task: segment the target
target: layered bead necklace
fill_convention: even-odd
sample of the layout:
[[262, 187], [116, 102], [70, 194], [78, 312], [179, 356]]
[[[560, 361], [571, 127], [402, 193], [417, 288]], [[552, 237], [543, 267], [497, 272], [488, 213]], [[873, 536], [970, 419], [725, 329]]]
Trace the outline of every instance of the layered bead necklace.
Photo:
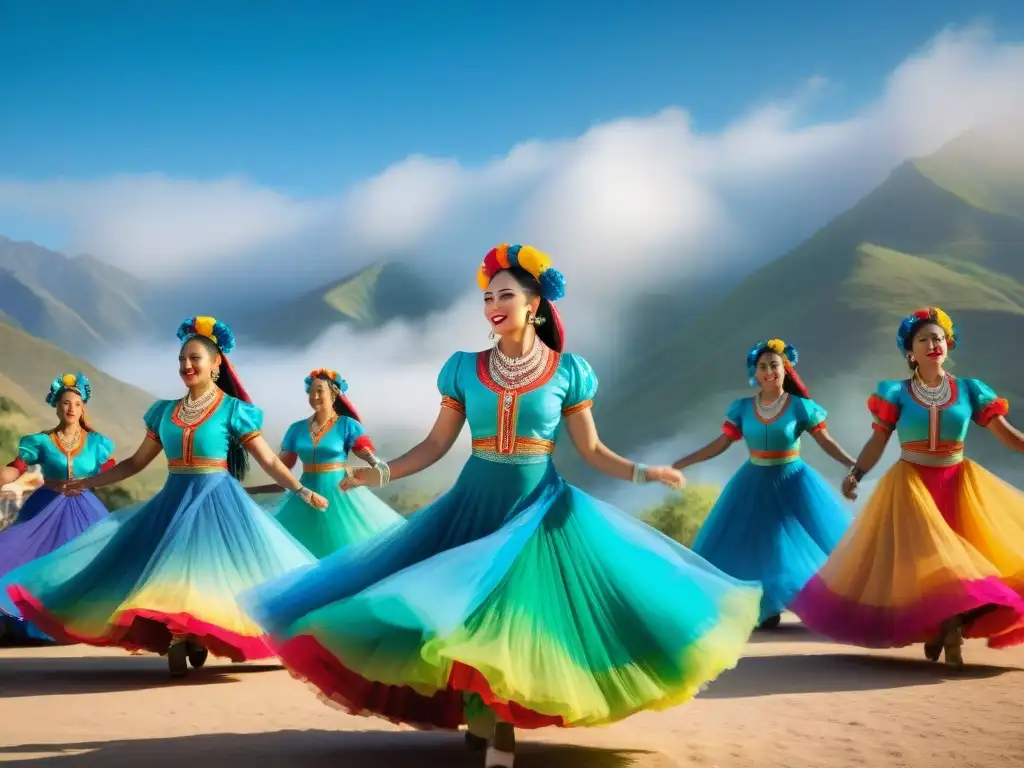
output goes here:
[[60, 445], [65, 453], [70, 453], [77, 449], [81, 432], [80, 427], [75, 430], [72, 438], [68, 439], [59, 431], [55, 431], [56, 436]]
[[930, 408], [938, 408], [944, 405], [950, 400], [952, 393], [949, 375], [944, 373], [941, 381], [938, 385], [933, 387], [925, 384], [916, 372], [911, 381], [911, 385], [914, 395], [921, 403]]
[[767, 406], [762, 403], [762, 396], [759, 392], [755, 398], [755, 403], [758, 414], [765, 420], [770, 420], [776, 417], [781, 411], [788, 400], [789, 394], [784, 392]]
[[190, 425], [196, 423], [204, 416], [216, 397], [218, 390], [215, 386], [198, 398], [193, 399], [190, 391], [181, 401], [178, 413], [178, 417], [183, 424]]
[[551, 350], [539, 339], [535, 339], [532, 348], [529, 353], [517, 358], [513, 358], [505, 354], [496, 346], [492, 349], [488, 359], [488, 367], [491, 378], [503, 389], [520, 389], [528, 386], [538, 381], [546, 369], [550, 358]]

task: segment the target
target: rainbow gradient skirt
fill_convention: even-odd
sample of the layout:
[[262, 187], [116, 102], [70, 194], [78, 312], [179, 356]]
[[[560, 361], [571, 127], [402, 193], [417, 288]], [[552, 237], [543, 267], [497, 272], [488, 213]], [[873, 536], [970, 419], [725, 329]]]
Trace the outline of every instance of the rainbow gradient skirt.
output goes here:
[[314, 561], [313, 556], [262, 510], [227, 472], [203, 474], [170, 474], [163, 489], [147, 502], [112, 513], [63, 546], [8, 573], [0, 582], [0, 611], [29, 620], [57, 641], [165, 653], [174, 634], [187, 634], [219, 656], [236, 661], [273, 657], [260, 627], [241, 609], [237, 595], [267, 580]]

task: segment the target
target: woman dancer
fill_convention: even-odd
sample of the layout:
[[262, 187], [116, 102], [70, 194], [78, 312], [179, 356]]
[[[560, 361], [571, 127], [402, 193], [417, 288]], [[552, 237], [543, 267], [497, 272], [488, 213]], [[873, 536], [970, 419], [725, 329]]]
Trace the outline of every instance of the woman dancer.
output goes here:
[[429, 437], [402, 457], [348, 474], [343, 487], [375, 486], [425, 470], [450, 450], [468, 418], [474, 451], [452, 490], [399, 526], [257, 590], [246, 598], [288, 669], [350, 712], [372, 714], [422, 727], [456, 728], [468, 721], [477, 747], [490, 738], [486, 766], [512, 766], [515, 727], [584, 726], [614, 722], [641, 710], [666, 708], [688, 700], [707, 682], [734, 665], [757, 620], [760, 588], [731, 578], [650, 527], [565, 483], [551, 464], [555, 439], [563, 423], [576, 448], [595, 469], [620, 480], [682, 486], [682, 474], [668, 467], [646, 467], [619, 457], [600, 442], [590, 409], [598, 384], [592, 368], [578, 355], [562, 353], [563, 329], [552, 302], [562, 296], [565, 282], [543, 253], [530, 246], [501, 245], [488, 253], [478, 273], [485, 316], [500, 341], [492, 351], [454, 354], [440, 372], [441, 410]]
[[749, 382], [760, 387], [758, 395], [737, 400], [729, 406], [720, 437], [672, 465], [680, 470], [723, 454], [735, 441], [744, 440], [751, 456], [724, 488], [693, 544], [693, 551], [736, 578], [760, 582], [764, 589], [761, 605], [761, 629], [779, 626], [781, 613], [824, 562], [853, 519], [840, 498], [814, 469], [800, 459], [800, 434], [811, 434], [824, 452], [848, 469], [855, 463], [826, 431], [826, 410], [812, 400], [796, 371], [797, 349], [776, 338], [754, 344], [746, 358]]
[[[404, 518], [365, 488], [343, 494], [338, 486], [347, 472], [345, 463], [350, 451], [371, 465], [377, 464], [373, 442], [362, 426], [360, 418], [345, 393], [349, 387], [336, 371], [321, 368], [312, 371], [305, 379], [305, 387], [313, 414], [310, 418], [295, 422], [286, 431], [279, 456], [284, 465], [291, 469], [300, 458], [304, 467], [299, 481], [329, 501], [329, 510], [315, 510], [299, 496], [290, 493], [274, 514], [283, 527], [319, 559], [343, 547], [369, 538], [390, 525], [404, 522]], [[273, 492], [281, 489], [280, 485], [270, 484], [246, 489], [252, 494]]]
[[843, 483], [843, 494], [855, 499], [857, 485], [878, 461], [893, 431], [898, 432], [902, 458], [882, 477], [864, 509], [820, 571], [791, 605], [807, 627], [847, 643], [876, 648], [897, 647], [924, 641], [926, 658], [936, 662], [944, 653], [947, 666], [962, 668], [962, 637], [985, 637], [991, 647], [1000, 648], [1024, 642], [1024, 495], [964, 457], [964, 442], [970, 420], [986, 428], [1013, 450], [1024, 451], [1024, 436], [1005, 420], [1009, 405], [980, 380], [954, 377], [943, 369], [949, 351], [960, 341], [950, 317], [938, 307], [928, 307], [903, 319], [897, 334], [898, 347], [913, 373], [908, 380], [882, 381], [867, 403], [874, 418], [874, 431]]
[[[60, 483], [75, 478], [89, 477], [112, 467], [114, 444], [109, 438], [93, 430], [87, 420], [85, 409], [93, 390], [86, 375], [68, 373], [54, 379], [44, 400], [57, 411], [58, 425], [49, 431], [24, 436], [20, 439], [17, 458], [0, 470], [0, 487], [17, 480], [32, 465], [40, 465], [44, 484], [28, 497], [11, 527], [0, 532], [0, 578], [17, 567], [59, 548], [108, 515], [103, 503], [91, 492], [62, 494], [56, 490]], [[31, 624], [0, 613], [0, 634], [44, 640], [50, 639]]]
[[125, 480], [141, 471], [163, 450], [170, 472], [162, 491], [145, 503], [119, 511], [58, 550], [13, 571], [1, 582], [19, 612], [57, 640], [166, 653], [172, 676], [185, 675], [188, 661], [198, 667], [205, 662], [208, 651], [235, 661], [272, 657], [260, 629], [243, 613], [236, 596], [252, 586], [315, 560], [247, 495], [237, 480], [245, 476], [248, 451], [281, 486], [296, 490], [311, 504], [323, 506], [326, 500], [299, 485], [261, 436], [262, 412], [251, 403], [226, 355], [235, 347], [230, 327], [207, 316], [187, 319], [180, 327], [179, 373], [189, 392], [182, 399], [158, 401], [145, 413], [146, 437], [134, 455], [101, 475], [67, 482], [59, 490], [74, 493]]

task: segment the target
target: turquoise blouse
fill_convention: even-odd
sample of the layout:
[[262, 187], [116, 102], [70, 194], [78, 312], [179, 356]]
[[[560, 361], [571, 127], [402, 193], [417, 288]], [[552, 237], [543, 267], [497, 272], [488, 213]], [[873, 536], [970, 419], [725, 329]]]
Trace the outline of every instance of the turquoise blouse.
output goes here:
[[332, 426], [322, 431], [315, 440], [310, 432], [308, 418], [291, 424], [287, 430], [281, 444], [281, 451], [295, 453], [303, 464], [303, 472], [343, 471], [341, 464], [346, 461], [350, 452], [368, 449], [373, 450], [373, 444], [360, 422], [347, 416], [338, 416]]
[[77, 450], [67, 453], [59, 443], [57, 436], [48, 432], [25, 435], [19, 440], [18, 457], [28, 465], [40, 465], [43, 479], [59, 481], [94, 476], [100, 472], [103, 464], [112, 457], [114, 450], [114, 443], [107, 437], [96, 432], [85, 432]]
[[512, 463], [533, 463], [547, 461], [553, 451], [563, 416], [591, 407], [598, 387], [598, 380], [591, 366], [577, 354], [551, 352], [547, 368], [538, 381], [529, 386], [515, 389], [504, 389], [490, 378], [488, 366], [490, 350], [478, 353], [458, 352], [451, 356], [440, 372], [437, 383], [443, 405], [465, 415], [470, 427], [474, 455], [488, 460]]
[[144, 417], [148, 438], [160, 444], [167, 459], [169, 470], [173, 473], [188, 473], [226, 471], [229, 445], [231, 439], [243, 444], [262, 434], [263, 412], [257, 407], [219, 391], [214, 404], [201, 421], [192, 425], [183, 424], [178, 417], [181, 400], [160, 400], [149, 408]]
[[963, 447], [970, 421], [986, 427], [993, 417], [1007, 415], [1009, 408], [1007, 401], [998, 397], [990, 387], [980, 380], [950, 376], [951, 396], [948, 403], [934, 411], [919, 401], [913, 393], [910, 380], [888, 380], [879, 382], [876, 391], [869, 397], [868, 406], [874, 418], [874, 428], [887, 434], [896, 431], [903, 450], [903, 458], [914, 463], [940, 466], [958, 463], [963, 457]]
[[744, 440], [750, 453], [750, 463], [761, 465], [778, 465], [800, 460], [800, 437], [802, 433], [813, 433], [826, 428], [827, 411], [813, 400], [799, 397], [790, 394], [780, 412], [769, 420], [765, 420], [757, 411], [754, 397], [738, 399], [729, 406], [723, 426], [723, 433], [733, 441]]

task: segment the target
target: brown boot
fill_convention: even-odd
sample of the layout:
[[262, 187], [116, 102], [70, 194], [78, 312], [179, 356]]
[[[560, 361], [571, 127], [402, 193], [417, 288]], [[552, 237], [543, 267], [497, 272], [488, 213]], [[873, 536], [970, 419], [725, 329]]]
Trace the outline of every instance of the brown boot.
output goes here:
[[940, 631], [938, 634], [924, 644], [924, 653], [927, 660], [934, 662], [938, 662], [942, 655], [944, 646], [945, 631]]
[[514, 768], [515, 746], [515, 735], [514, 728], [511, 724], [499, 721], [495, 725], [493, 739], [486, 752], [485, 761], [485, 768]]

